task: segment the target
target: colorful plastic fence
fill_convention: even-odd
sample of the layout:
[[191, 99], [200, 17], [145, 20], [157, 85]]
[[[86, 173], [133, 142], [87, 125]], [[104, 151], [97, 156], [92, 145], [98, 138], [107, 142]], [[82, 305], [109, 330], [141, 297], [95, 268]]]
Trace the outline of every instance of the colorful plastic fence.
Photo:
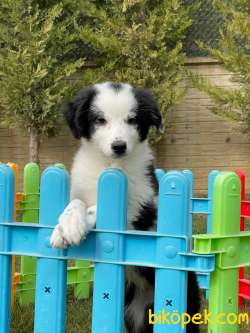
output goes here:
[[[240, 178], [241, 184], [241, 209], [240, 226], [240, 230], [243, 231], [245, 230], [245, 218], [250, 218], [250, 201], [245, 200], [245, 177], [244, 173], [240, 170], [237, 170], [237, 174]], [[239, 306], [241, 309], [244, 305], [244, 300], [246, 300], [250, 301], [250, 280], [245, 278], [245, 275], [244, 268], [240, 268], [239, 271]], [[249, 310], [250, 308], [250, 303], [249, 305]]]
[[[190, 205], [193, 201], [193, 211], [197, 209], [191, 195], [190, 172], [169, 172], [161, 176], [159, 194], [157, 232], [139, 232], [126, 230], [127, 202], [127, 179], [121, 171], [113, 169], [106, 170], [99, 179], [98, 194], [97, 228], [90, 233], [85, 241], [78, 246], [63, 250], [50, 248], [49, 240], [53, 227], [57, 222], [58, 217], [68, 202], [68, 176], [64, 168], [50, 167], [42, 174], [41, 182], [39, 224], [27, 224], [13, 223], [14, 187], [14, 178], [11, 169], [5, 165], [0, 165], [0, 250], [0, 333], [9, 333], [10, 294], [11, 286], [11, 255], [21, 255], [37, 257], [35, 318], [34, 333], [64, 333], [66, 294], [67, 259], [86, 259], [95, 262], [93, 307], [92, 316], [92, 333], [123, 333], [124, 293], [124, 267], [129, 265], [155, 267], [156, 271], [154, 313], [159, 314], [164, 310], [181, 314], [186, 312], [186, 293], [187, 271], [210, 273], [209, 309], [213, 318], [219, 313], [238, 313], [238, 267], [250, 265], [250, 232], [239, 232], [240, 203], [241, 195], [239, 178], [234, 172], [221, 173], [215, 178], [212, 205], [212, 225], [211, 234], [194, 236], [194, 249], [192, 253]], [[222, 325], [214, 320], [208, 327], [209, 333], [236, 333], [239, 325], [226, 323]], [[181, 333], [185, 332], [181, 322], [172, 322], [166, 326], [158, 324], [154, 325], [154, 333]]]
[[[15, 183], [16, 201], [14, 213], [15, 217], [17, 212], [20, 214], [22, 222], [27, 223], [38, 223], [39, 213], [40, 170], [38, 165], [34, 163], [27, 164], [24, 169], [23, 180], [23, 193], [17, 192], [19, 180], [18, 167], [15, 163], [9, 163], [15, 174]], [[20, 264], [20, 272], [15, 272], [13, 268], [12, 269], [13, 274], [12, 281], [12, 303], [13, 303], [15, 292], [18, 297], [18, 301], [23, 305], [31, 303], [34, 303], [35, 298], [36, 260], [34, 257], [28, 257], [22, 256]], [[74, 296], [77, 298], [89, 298], [90, 292], [90, 284], [93, 280], [93, 265], [87, 261], [76, 261], [73, 266], [68, 267], [67, 276], [67, 285], [73, 285], [74, 289]], [[14, 267], [15, 260], [13, 258], [12, 262]], [[61, 163], [58, 167], [64, 167]]]
[[[212, 212], [213, 192], [215, 177], [219, 174], [219, 170], [214, 170], [209, 173], [208, 178], [207, 186], [208, 190], [208, 198], [199, 198], [191, 197], [190, 210], [190, 221], [192, 221], [194, 214], [202, 214], [207, 216], [207, 233], [211, 233], [212, 227]], [[236, 173], [239, 176], [241, 184], [241, 201], [240, 224], [240, 230], [244, 232], [245, 226], [245, 218], [250, 218], [250, 201], [245, 201], [245, 175], [241, 170], [237, 170]], [[244, 268], [239, 268], [239, 307], [240, 309], [244, 308], [245, 304], [244, 300], [250, 301], [250, 280], [246, 278], [244, 272]], [[208, 299], [208, 293], [210, 282], [210, 274], [198, 273], [198, 279], [200, 288], [206, 290], [206, 294]], [[193, 193], [194, 180], [191, 172], [187, 170], [186, 173], [189, 174], [191, 187], [191, 193]], [[160, 180], [161, 176], [164, 176], [164, 171], [158, 168], [156, 172], [158, 180]], [[192, 223], [190, 223], [191, 228]], [[250, 310], [250, 303], [249, 308]]]

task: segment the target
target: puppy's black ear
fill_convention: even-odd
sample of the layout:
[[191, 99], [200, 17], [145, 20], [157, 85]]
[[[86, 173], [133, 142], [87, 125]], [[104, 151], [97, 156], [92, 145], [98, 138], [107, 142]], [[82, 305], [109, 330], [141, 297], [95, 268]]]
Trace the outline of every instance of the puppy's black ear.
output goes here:
[[162, 119], [159, 106], [158, 103], [153, 95], [150, 91], [142, 89], [135, 89], [136, 98], [138, 102], [138, 109], [142, 111], [144, 114], [145, 118], [150, 126], [155, 126], [158, 130], [162, 125]]
[[89, 115], [91, 103], [96, 93], [95, 89], [92, 87], [88, 87], [88, 88], [81, 90], [73, 100], [64, 104], [64, 115], [68, 125], [70, 128], [73, 134], [76, 139], [80, 139], [81, 137], [90, 138], [90, 132]]
[[162, 121], [159, 105], [155, 98], [150, 91], [142, 89], [135, 89], [134, 92], [138, 105], [137, 110], [137, 117], [139, 121], [139, 129], [141, 133], [142, 140], [143, 140], [147, 137], [148, 131], [151, 126], [155, 126], [158, 129], [162, 130], [163, 126]]

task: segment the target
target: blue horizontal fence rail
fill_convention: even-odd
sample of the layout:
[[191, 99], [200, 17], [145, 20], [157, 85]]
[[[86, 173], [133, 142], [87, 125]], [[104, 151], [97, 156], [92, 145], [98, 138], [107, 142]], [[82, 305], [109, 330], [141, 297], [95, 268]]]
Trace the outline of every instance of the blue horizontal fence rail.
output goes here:
[[[214, 270], [214, 255], [199, 255], [191, 253], [190, 244], [190, 202], [192, 186], [190, 182], [190, 174], [186, 172], [169, 172], [160, 176], [157, 232], [139, 232], [126, 230], [127, 206], [127, 181], [125, 176], [120, 170], [110, 169], [104, 172], [99, 179], [98, 194], [97, 229], [91, 232], [86, 239], [77, 247], [72, 247], [68, 249], [54, 249], [50, 247], [49, 239], [54, 226], [68, 201], [68, 176], [66, 170], [54, 166], [46, 169], [42, 176], [41, 183], [41, 191], [39, 224], [14, 224], [12, 215], [14, 200], [13, 174], [10, 168], [0, 163], [0, 303], [0, 333], [9, 333], [10, 290], [11, 272], [11, 255], [24, 255], [38, 257], [36, 288], [35, 325], [34, 333], [64, 333], [66, 288], [66, 271], [68, 259], [88, 259], [95, 263], [92, 333], [123, 333], [124, 285], [124, 267], [128, 265], [156, 267], [155, 306], [155, 313], [160, 312], [167, 307], [166, 302], [171, 300], [172, 307], [166, 311], [182, 313], [186, 311], [186, 295], [187, 271], [201, 272], [207, 274]], [[181, 333], [186, 332], [181, 323], [169, 326], [169, 333]], [[154, 325], [154, 333], [162, 333], [162, 325]]]

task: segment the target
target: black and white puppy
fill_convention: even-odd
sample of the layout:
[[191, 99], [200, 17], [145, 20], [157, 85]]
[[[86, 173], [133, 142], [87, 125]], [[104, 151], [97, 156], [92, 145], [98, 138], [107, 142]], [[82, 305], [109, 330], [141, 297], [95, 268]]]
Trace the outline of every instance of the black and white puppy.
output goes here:
[[[148, 133], [151, 126], [161, 127], [161, 117], [158, 104], [150, 92], [133, 87], [129, 84], [105, 82], [101, 84], [97, 84], [79, 92], [75, 99], [67, 104], [65, 115], [69, 126], [75, 138], [80, 140], [80, 146], [74, 158], [71, 173], [71, 201], [60, 217], [51, 237], [51, 246], [62, 248], [71, 245], [77, 245], [95, 225], [96, 219], [96, 202], [98, 177], [107, 167], [117, 167], [123, 170], [128, 179], [128, 228], [140, 230], [153, 230], [156, 222], [156, 198], [158, 190], [157, 181], [155, 177], [153, 163], [153, 156], [147, 140]], [[154, 286], [154, 268], [127, 268], [126, 273], [126, 300], [125, 319], [127, 331], [131, 333], [149, 333], [154, 331], [148, 320], [148, 309], [153, 308]], [[189, 273], [188, 304], [188, 311], [191, 315], [199, 311], [199, 293], [197, 283], [194, 274]], [[188, 328], [187, 332], [193, 333], [198, 332], [198, 326]]]

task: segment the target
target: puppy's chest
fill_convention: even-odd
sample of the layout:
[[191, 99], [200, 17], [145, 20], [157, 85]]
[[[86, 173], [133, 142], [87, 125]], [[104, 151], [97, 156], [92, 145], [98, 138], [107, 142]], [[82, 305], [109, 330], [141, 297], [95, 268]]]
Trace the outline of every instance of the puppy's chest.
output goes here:
[[[152, 201], [154, 194], [152, 187], [150, 183], [147, 178], [140, 174], [140, 175], [128, 177], [128, 224], [137, 216], [141, 206], [145, 203]], [[96, 204], [97, 200], [97, 193], [98, 179], [102, 171], [93, 170], [89, 169], [84, 171], [80, 176], [79, 172], [76, 178], [74, 174], [72, 174], [72, 197], [76, 197], [82, 200], [86, 203], [88, 207]], [[129, 225], [129, 229], [133, 226]]]

